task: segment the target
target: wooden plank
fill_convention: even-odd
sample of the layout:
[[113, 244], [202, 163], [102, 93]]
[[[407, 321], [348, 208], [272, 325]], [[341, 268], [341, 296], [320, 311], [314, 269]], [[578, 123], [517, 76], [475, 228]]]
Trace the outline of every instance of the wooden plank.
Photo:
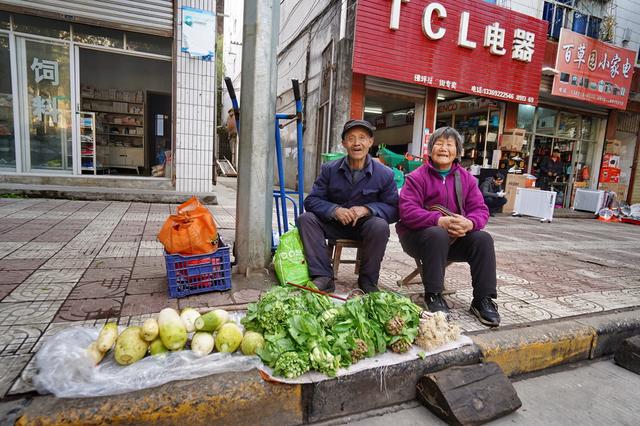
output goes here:
[[640, 335], [632, 337], [625, 340], [619, 350], [615, 354], [614, 359], [617, 364], [637, 374], [640, 374]]
[[467, 366], [453, 367], [423, 376], [418, 382], [417, 387], [418, 400], [431, 411], [449, 424], [458, 425], [473, 425], [482, 424], [510, 413], [520, 408], [522, 404], [512, 384], [496, 363], [485, 363]]

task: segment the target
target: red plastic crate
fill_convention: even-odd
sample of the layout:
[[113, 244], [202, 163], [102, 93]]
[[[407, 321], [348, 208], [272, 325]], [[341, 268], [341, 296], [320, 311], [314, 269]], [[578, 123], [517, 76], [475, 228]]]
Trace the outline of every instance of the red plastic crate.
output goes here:
[[199, 255], [185, 256], [177, 254], [173, 255], [164, 253], [168, 280], [169, 297], [173, 298], [182, 298], [190, 295], [214, 291], [223, 291], [231, 289], [231, 270], [229, 250], [229, 246], [220, 246], [216, 252]]

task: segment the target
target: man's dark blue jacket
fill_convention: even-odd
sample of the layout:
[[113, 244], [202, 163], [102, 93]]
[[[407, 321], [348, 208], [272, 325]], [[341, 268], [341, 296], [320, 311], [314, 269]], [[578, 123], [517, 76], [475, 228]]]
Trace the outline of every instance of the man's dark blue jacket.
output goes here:
[[390, 168], [367, 156], [367, 164], [364, 169], [365, 176], [353, 185], [351, 181], [351, 172], [347, 163], [347, 157], [341, 159], [328, 162], [322, 165], [320, 175], [316, 180], [311, 192], [304, 201], [305, 210], [316, 214], [321, 220], [328, 221], [332, 220], [334, 211], [339, 207], [348, 208], [355, 206], [364, 206], [369, 208], [373, 215], [385, 219], [389, 224], [398, 221], [398, 191], [394, 179], [394, 173]]

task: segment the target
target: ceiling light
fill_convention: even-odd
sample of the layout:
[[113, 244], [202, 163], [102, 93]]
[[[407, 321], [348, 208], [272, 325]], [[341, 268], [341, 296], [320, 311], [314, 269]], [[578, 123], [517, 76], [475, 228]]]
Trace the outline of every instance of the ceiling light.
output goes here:
[[446, 99], [444, 96], [439, 96], [438, 95], [437, 100], [442, 101]]
[[367, 113], [381, 114], [382, 112], [382, 108], [380, 107], [365, 107], [364, 112]]

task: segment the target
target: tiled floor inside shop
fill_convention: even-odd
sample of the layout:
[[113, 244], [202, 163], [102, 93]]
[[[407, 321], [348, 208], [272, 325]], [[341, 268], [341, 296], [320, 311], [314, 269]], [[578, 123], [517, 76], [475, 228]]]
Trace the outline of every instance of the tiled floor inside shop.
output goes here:
[[[123, 325], [138, 323], [167, 306], [204, 308], [216, 306], [241, 309], [249, 302], [257, 299], [262, 291], [259, 284], [220, 293], [208, 293], [177, 300], [169, 299], [162, 247], [156, 240], [156, 235], [168, 215], [176, 209], [174, 205], [115, 202], [93, 202], [37, 199], [0, 199], [0, 366], [0, 396], [33, 391], [31, 380], [35, 367], [32, 358], [46, 337], [72, 324], [97, 325], [116, 318]], [[497, 256], [499, 306], [504, 326], [610, 310], [640, 305], [640, 226], [606, 223], [594, 220], [558, 219], [547, 225], [532, 218], [491, 217], [488, 229], [494, 236]], [[418, 279], [399, 290], [397, 282], [415, 268], [413, 260], [403, 253], [396, 235], [393, 231], [381, 272], [380, 287], [405, 293], [422, 304], [422, 286]], [[451, 264], [446, 273], [446, 287], [457, 292], [447, 298], [453, 307], [453, 316], [468, 333], [483, 328], [468, 311], [471, 295], [469, 269], [466, 264]], [[211, 206], [223, 239], [231, 244], [234, 238], [235, 212], [235, 195], [219, 196], [219, 205]], [[352, 264], [340, 266], [337, 291], [346, 293], [357, 285]], [[343, 256], [354, 255], [348, 250]]]

